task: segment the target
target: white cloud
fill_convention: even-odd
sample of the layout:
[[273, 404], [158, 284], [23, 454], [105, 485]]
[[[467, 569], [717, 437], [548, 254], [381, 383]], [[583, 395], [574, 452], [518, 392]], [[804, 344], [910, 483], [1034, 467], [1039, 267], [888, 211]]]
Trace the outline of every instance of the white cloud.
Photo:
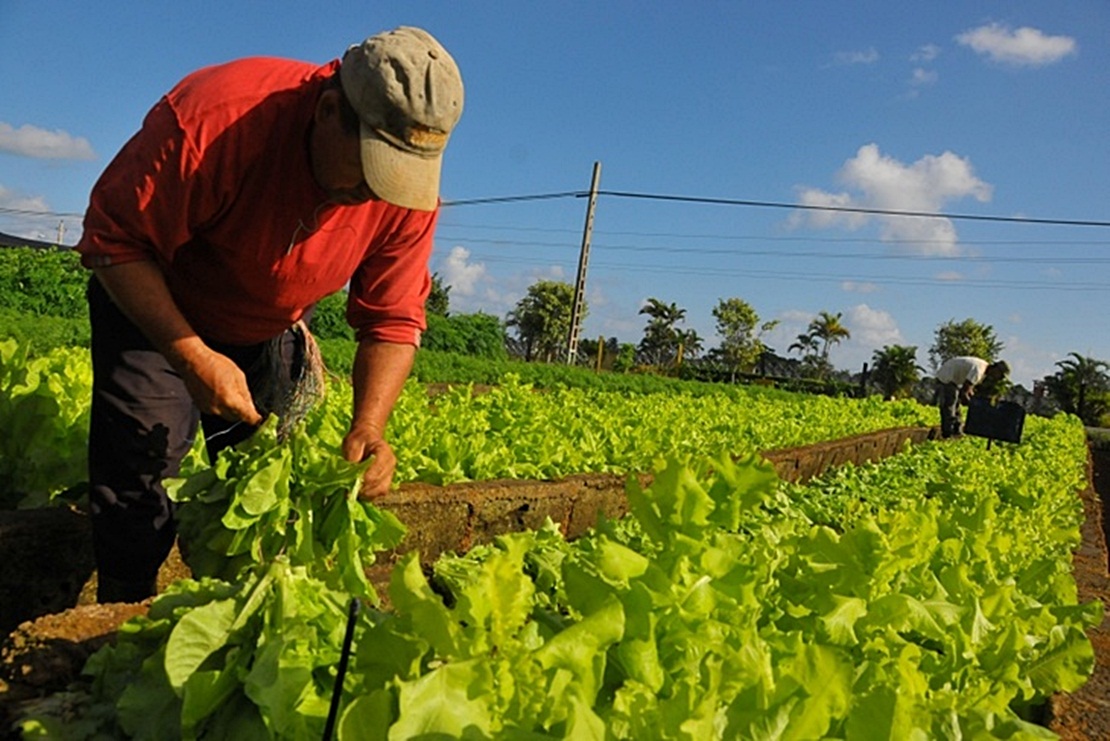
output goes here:
[[[504, 274], [491, 271], [484, 262], [472, 260], [471, 253], [467, 248], [456, 245], [432, 267], [441, 277], [443, 283], [450, 288], [450, 308], [453, 313], [484, 313], [502, 317], [515, 308], [518, 301], [526, 294], [529, 287], [539, 280], [565, 281], [565, 271], [562, 266], [554, 265], [522, 272]], [[592, 301], [598, 296], [595, 292], [588, 300]]]
[[776, 353], [781, 356], [789, 356], [788, 349], [789, 345], [796, 341], [798, 335], [806, 332], [809, 322], [816, 316], [815, 312], [797, 309], [791, 309], [780, 312], [774, 317], [779, 323], [774, 329], [764, 335], [762, 339], [765, 344], [773, 348]]
[[963, 281], [965, 278], [964, 274], [958, 271], [942, 271], [934, 276], [936, 280], [950, 282], [956, 282]]
[[847, 292], [866, 294], [873, 293], [879, 290], [878, 284], [867, 282], [844, 281], [841, 284], [841, 289]]
[[470, 253], [465, 247], [455, 246], [450, 250], [443, 267], [443, 283], [451, 287], [452, 292], [458, 296], [470, 297], [474, 295], [478, 284], [486, 277], [486, 266], [482, 263], [469, 263]]
[[1015, 383], [1020, 383], [1029, 390], [1033, 389], [1035, 382], [1055, 373], [1058, 369], [1055, 365], [1056, 361], [1061, 359], [1056, 352], [1042, 346], [1030, 344], [1017, 335], [1002, 336], [1003, 347], [1000, 357], [1011, 366], [1010, 380]]
[[941, 50], [940, 47], [934, 44], [927, 44], [922, 46], [910, 56], [910, 61], [917, 63], [927, 63], [935, 60], [939, 55]]
[[916, 67], [913, 71], [910, 82], [914, 86], [918, 87], [935, 84], [938, 78], [938, 74], [934, 71]]
[[994, 23], [966, 31], [955, 37], [957, 42], [996, 62], [1018, 66], [1041, 66], [1054, 63], [1077, 52], [1078, 46], [1074, 38], [1066, 36], [1048, 36], [1038, 29], [1027, 27], [1012, 30], [1004, 24]]
[[834, 55], [834, 62], [839, 65], [873, 64], [878, 61], [879, 57], [877, 50], [872, 47], [866, 50], [839, 52]]
[[7, 209], [32, 212], [46, 212], [49, 210], [45, 200], [40, 196], [27, 196], [0, 184], [0, 207]]
[[80, 235], [80, 219], [68, 218], [63, 220], [57, 215], [51, 212], [48, 204], [42, 196], [29, 196], [0, 185], [0, 208], [5, 209], [0, 214], [0, 230], [13, 235], [41, 241], [53, 242], [59, 239], [59, 221], [65, 222], [60, 239], [64, 244], [72, 245]]
[[904, 339], [895, 319], [888, 312], [871, 308], [866, 304], [859, 304], [847, 310], [845, 318], [845, 325], [851, 332], [851, 341], [856, 341], [869, 351], [887, 345], [904, 343]]
[[89, 141], [82, 137], [75, 137], [61, 130], [50, 131], [27, 124], [17, 128], [0, 120], [0, 151], [37, 159], [56, 159], [95, 160], [96, 155]]
[[[854, 208], [938, 214], [946, 203], [968, 197], [984, 202], [992, 197], [992, 186], [977, 178], [969, 160], [947, 151], [939, 155], [926, 155], [909, 165], [882, 154], [875, 143], [861, 146], [853, 158], [847, 161], [835, 177], [853, 192], [831, 193], [813, 188], [799, 188], [799, 203], [808, 206]], [[880, 236], [884, 241], [900, 243], [905, 249], [923, 254], [956, 255], [960, 253], [955, 227], [948, 218], [823, 211], [808, 211], [803, 215], [795, 214], [789, 221], [794, 227], [804, 223], [816, 228], [840, 227], [855, 230], [874, 220], [880, 224]]]
[[854, 231], [866, 225], [871, 217], [869, 215], [847, 211], [838, 211], [833, 209], [858, 207], [850, 193], [832, 193], [812, 188], [804, 188], [799, 191], [799, 204], [814, 208], [804, 213], [793, 214], [789, 221], [792, 226], [800, 226], [805, 223], [816, 228], [826, 228], [841, 227]]

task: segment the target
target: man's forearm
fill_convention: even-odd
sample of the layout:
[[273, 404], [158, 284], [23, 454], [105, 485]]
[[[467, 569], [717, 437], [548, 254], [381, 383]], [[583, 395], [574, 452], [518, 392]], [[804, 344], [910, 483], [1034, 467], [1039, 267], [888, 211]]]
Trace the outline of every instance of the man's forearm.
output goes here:
[[94, 270], [96, 276], [116, 305], [143, 333], [152, 344], [181, 376], [191, 397], [202, 412], [252, 424], [260, 423], [262, 418], [254, 405], [245, 375], [230, 359], [211, 349], [197, 334], [174, 302], [161, 269], [154, 262], [136, 261]]
[[162, 271], [156, 263], [148, 261], [136, 261], [93, 270], [95, 275], [117, 306], [143, 333], [179, 372], [195, 364], [198, 353], [203, 353], [207, 348], [177, 307], [171, 295]]
[[414, 346], [406, 344], [364, 341], [357, 348], [352, 377], [354, 392], [354, 402], [352, 428], [367, 427], [376, 431], [378, 436], [383, 436], [386, 424], [396, 401], [412, 368], [416, 351]]

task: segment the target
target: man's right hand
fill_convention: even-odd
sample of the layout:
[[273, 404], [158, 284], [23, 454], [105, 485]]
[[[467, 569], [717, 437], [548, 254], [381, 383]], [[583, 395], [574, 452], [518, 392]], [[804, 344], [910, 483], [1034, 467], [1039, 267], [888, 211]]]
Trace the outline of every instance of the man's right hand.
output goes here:
[[152, 261], [135, 261], [94, 269], [96, 276], [117, 306], [143, 333], [181, 375], [192, 398], [202, 413], [217, 415], [229, 421], [241, 421], [254, 425], [261, 423], [262, 418], [253, 403], [245, 375], [231, 359], [211, 349], [196, 333], [181, 313], [171, 295], [160, 267]]
[[206, 348], [182, 370], [182, 376], [189, 393], [202, 413], [216, 415], [228, 421], [242, 421], [251, 425], [259, 425], [263, 419], [253, 403], [245, 374], [230, 358]]

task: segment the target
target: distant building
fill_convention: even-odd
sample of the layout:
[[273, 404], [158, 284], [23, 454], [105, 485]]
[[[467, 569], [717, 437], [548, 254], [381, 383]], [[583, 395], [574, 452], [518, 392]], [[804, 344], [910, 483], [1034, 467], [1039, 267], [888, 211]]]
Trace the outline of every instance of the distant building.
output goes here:
[[[23, 247], [29, 247], [37, 249], [59, 249], [58, 245], [53, 243], [22, 237], [14, 236], [6, 233], [0, 232], [0, 248]], [[60, 249], [71, 249], [63, 245]]]

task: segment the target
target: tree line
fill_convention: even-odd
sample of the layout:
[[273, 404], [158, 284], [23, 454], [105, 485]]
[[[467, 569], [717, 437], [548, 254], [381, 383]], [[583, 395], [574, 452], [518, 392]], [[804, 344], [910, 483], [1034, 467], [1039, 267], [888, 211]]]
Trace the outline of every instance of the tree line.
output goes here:
[[[874, 350], [870, 363], [857, 376], [834, 368], [828, 357], [832, 348], [852, 336], [839, 314], [821, 310], [788, 348], [785, 359], [765, 344], [764, 338], [779, 322], [762, 320], [754, 308], [741, 297], [720, 298], [712, 311], [720, 344], [708, 349], [696, 330], [684, 327], [686, 309], [651, 296], [638, 313], [647, 317], [639, 344], [621, 343], [615, 338], [581, 339], [577, 362], [617, 371], [638, 371], [681, 375], [684, 368], [715, 369], [715, 380], [739, 381], [766, 378], [787, 367], [792, 376], [819, 381], [838, 380], [843, 384], [853, 383], [865, 393], [878, 392], [888, 399], [912, 397], [930, 403], [933, 389], [930, 374], [949, 358], [970, 355], [992, 362], [1000, 359], [1004, 348], [993, 327], [970, 318], [949, 320], [936, 327], [933, 343], [927, 350], [929, 370], [918, 364], [918, 346], [892, 344]], [[1088, 425], [1110, 424], [1110, 363], [1074, 352], [1055, 364], [1058, 371], [1038, 381], [1032, 391], [1005, 383], [989, 391], [994, 397], [1014, 399], [1031, 411], [1062, 411], [1078, 415]], [[532, 285], [505, 318], [506, 346], [510, 354], [529, 361], [556, 362], [564, 360], [569, 336], [573, 288], [569, 283], [541, 279]], [[448, 289], [434, 281], [433, 297], [439, 291], [437, 305], [446, 311]]]
[[[865, 375], [836, 370], [829, 361], [830, 349], [851, 336], [839, 313], [820, 311], [782, 356], [766, 345], [764, 337], [778, 322], [762, 320], [752, 306], [740, 297], [720, 298], [712, 313], [720, 343], [710, 349], [696, 331], [685, 327], [686, 309], [652, 296], [639, 311], [646, 319], [639, 343], [620, 342], [617, 338], [583, 338], [578, 345], [577, 363], [619, 372], [640, 372], [734, 382], [764, 379], [799, 379], [841, 390], [853, 388], [891, 398], [914, 396], [927, 403], [931, 388], [927, 370], [919, 365], [916, 346], [888, 345], [874, 351]], [[573, 287], [566, 282], [543, 280], [535, 282], [504, 319], [486, 313], [454, 314], [450, 311], [450, 287], [434, 273], [426, 306], [428, 326], [421, 343], [424, 348], [495, 360], [517, 358], [535, 362], [564, 362], [569, 334]], [[61, 344], [87, 347], [89, 338], [85, 289], [89, 276], [72, 250], [50, 250], [15, 247], [0, 249], [0, 319], [6, 334], [43, 350]], [[1110, 426], [1110, 362], [1073, 352], [1055, 364], [1057, 371], [1037, 381], [1031, 391], [1019, 387], [999, 390], [1032, 411], [1063, 411], [1077, 415], [1089, 426]], [[938, 326], [926, 356], [933, 371], [949, 357], [972, 355], [994, 362], [1005, 349], [992, 327], [969, 318], [959, 321], [952, 319]], [[320, 338], [354, 338], [345, 320], [346, 298], [342, 291], [319, 302], [311, 317], [312, 330]], [[584, 302], [582, 317], [589, 311]]]

